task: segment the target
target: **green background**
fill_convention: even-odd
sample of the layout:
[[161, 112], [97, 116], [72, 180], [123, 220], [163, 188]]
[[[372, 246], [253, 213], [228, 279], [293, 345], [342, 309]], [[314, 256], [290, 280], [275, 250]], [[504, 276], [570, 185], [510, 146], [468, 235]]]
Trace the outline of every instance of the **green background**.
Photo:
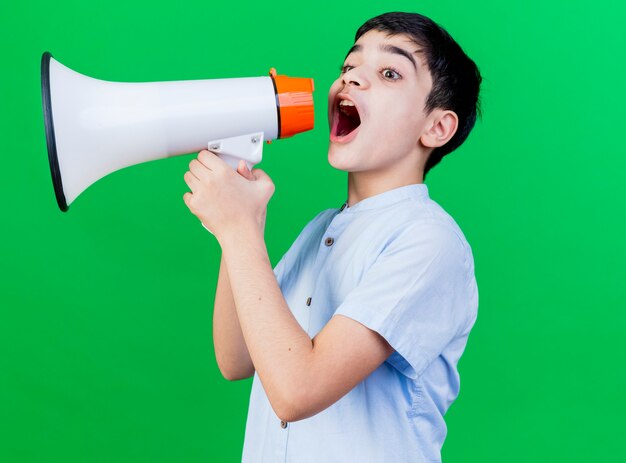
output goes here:
[[76, 200], [65, 215], [57, 209], [49, 173], [41, 109], [39, 70], [41, 52], [48, 50], [61, 62], [86, 75], [113, 81], [152, 81], [265, 75], [272, 65], [282, 74], [315, 78], [316, 130], [266, 146], [262, 168], [272, 176], [277, 188], [268, 211], [267, 245], [275, 264], [308, 220], [322, 209], [340, 205], [346, 197], [346, 177], [327, 164], [326, 93], [361, 22], [386, 10], [420, 11], [444, 25], [479, 65], [484, 77], [482, 98], [484, 115], [465, 145], [434, 170], [426, 180], [432, 196], [456, 218], [474, 249], [480, 294], [479, 316], [460, 366], [463, 388], [446, 417], [449, 432], [442, 454], [447, 462], [626, 461], [624, 425], [626, 378], [624, 371], [626, 221], [624, 217], [626, 166], [622, 138], [626, 130], [624, 85], [625, 7], [617, 1], [394, 1], [364, 3], [316, 2], [181, 2], [113, 1], [19, 2], [11, 0], [0, 3], [0, 119], [2, 216], [0, 234], [0, 462], [239, 462], [251, 381], [229, 383], [220, 376], [213, 355], [210, 317], [221, 250], [183, 205], [183, 176], [191, 155], [153, 162], [122, 170], [99, 181]]

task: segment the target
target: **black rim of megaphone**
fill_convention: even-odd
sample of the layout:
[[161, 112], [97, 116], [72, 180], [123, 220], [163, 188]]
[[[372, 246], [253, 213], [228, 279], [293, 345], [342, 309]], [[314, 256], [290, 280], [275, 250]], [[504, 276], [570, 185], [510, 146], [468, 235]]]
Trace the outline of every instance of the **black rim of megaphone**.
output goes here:
[[53, 184], [56, 198], [59, 207], [61, 211], [66, 212], [69, 208], [67, 204], [63, 189], [61, 174], [58, 162], [52, 110], [50, 88], [50, 60], [52, 56], [49, 52], [45, 52], [42, 56], [41, 67], [41, 80], [42, 90], [43, 110], [48, 156]]

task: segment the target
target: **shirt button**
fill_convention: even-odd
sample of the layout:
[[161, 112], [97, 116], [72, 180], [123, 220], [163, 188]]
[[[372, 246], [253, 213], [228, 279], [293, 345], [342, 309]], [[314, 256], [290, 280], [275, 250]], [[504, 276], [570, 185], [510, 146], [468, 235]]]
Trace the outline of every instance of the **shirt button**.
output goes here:
[[312, 299], [311, 297], [308, 297], [306, 301], [306, 305], [309, 306], [311, 305]]
[[333, 245], [334, 241], [335, 240], [331, 237], [329, 237], [325, 239], [325, 245], [329, 247]]
[[286, 429], [288, 424], [287, 422], [281, 420], [280, 425], [282, 429]]
[[345, 203], [341, 206], [340, 211], [340, 212], [343, 211], [346, 207], [347, 203]]

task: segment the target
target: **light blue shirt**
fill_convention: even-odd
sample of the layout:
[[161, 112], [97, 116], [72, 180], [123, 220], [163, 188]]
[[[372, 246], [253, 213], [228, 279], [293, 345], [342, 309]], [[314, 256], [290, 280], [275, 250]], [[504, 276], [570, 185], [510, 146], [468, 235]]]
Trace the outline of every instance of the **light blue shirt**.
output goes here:
[[471, 250], [461, 231], [452, 218], [429, 197], [426, 185], [416, 184], [399, 188], [365, 199], [351, 207], [323, 211], [307, 225], [274, 270], [285, 299], [302, 328], [313, 338], [337, 314], [351, 318], [383, 336], [396, 351], [380, 367], [337, 402], [313, 417], [296, 422], [282, 423], [273, 411], [257, 375], [253, 380], [243, 453], [243, 462], [329, 463], [334, 462], [438, 462], [447, 430], [443, 416], [460, 391], [457, 364], [477, 315], [478, 296]]

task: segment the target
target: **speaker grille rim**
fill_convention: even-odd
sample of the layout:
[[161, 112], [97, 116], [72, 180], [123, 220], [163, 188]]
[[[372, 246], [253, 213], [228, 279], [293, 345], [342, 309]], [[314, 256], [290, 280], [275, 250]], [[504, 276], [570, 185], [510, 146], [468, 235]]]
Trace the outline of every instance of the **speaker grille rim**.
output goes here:
[[52, 109], [50, 87], [50, 60], [53, 56], [48, 52], [44, 52], [42, 56], [41, 65], [41, 80], [43, 111], [48, 156], [52, 180], [57, 204], [61, 211], [66, 212], [69, 208], [64, 194], [60, 169], [58, 161], [54, 128], [54, 123], [52, 113]]

